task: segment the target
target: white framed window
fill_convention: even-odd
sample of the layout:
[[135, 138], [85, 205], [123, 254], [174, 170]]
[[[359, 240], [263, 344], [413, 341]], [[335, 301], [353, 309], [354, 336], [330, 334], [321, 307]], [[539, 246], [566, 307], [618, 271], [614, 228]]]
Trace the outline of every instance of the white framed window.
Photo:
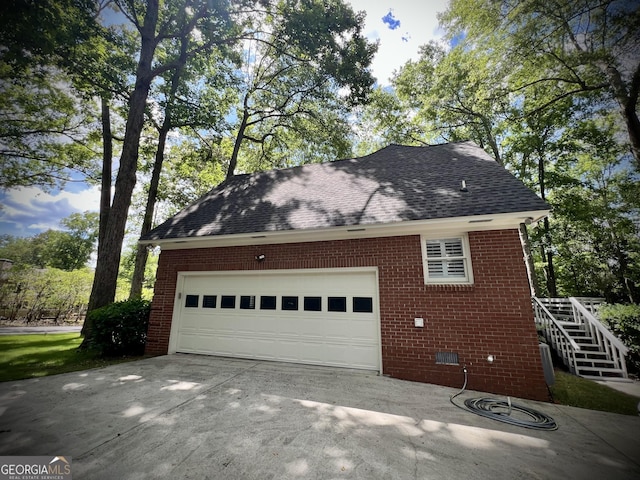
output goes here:
[[425, 283], [430, 284], [469, 284], [473, 283], [473, 279], [469, 249], [468, 237], [464, 235], [441, 238], [434, 238], [422, 237], [422, 248]]

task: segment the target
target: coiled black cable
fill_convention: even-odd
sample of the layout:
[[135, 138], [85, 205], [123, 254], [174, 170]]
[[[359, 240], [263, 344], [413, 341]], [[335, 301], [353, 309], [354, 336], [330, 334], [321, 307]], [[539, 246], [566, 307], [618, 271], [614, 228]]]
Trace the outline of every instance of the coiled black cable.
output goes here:
[[[457, 393], [450, 397], [450, 402], [457, 407], [465, 411], [469, 411], [473, 413], [505, 423], [526, 428], [542, 430], [556, 430], [558, 427], [554, 419], [544, 414], [533, 409], [512, 403], [508, 396], [507, 401], [487, 397], [467, 399], [463, 402], [467, 408], [462, 407], [454, 402], [454, 398], [463, 393], [466, 388], [468, 377], [466, 366], [463, 367], [464, 377], [464, 383], [462, 389]], [[515, 418], [511, 416], [511, 412], [517, 412], [531, 419], [530, 420]]]

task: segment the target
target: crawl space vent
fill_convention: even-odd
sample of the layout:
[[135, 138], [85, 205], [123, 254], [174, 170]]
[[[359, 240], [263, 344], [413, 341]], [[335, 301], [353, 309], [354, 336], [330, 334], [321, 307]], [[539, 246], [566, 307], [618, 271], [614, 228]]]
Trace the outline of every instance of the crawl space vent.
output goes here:
[[458, 365], [459, 363], [458, 353], [452, 352], [436, 352], [435, 356], [436, 364], [445, 364]]

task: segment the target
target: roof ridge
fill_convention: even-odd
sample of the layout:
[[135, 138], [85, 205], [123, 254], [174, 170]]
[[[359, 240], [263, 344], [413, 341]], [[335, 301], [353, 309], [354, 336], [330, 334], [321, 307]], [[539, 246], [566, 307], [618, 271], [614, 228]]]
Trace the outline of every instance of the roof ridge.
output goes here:
[[464, 143], [468, 143], [475, 144], [474, 140], [469, 139], [465, 140], [459, 140], [448, 142], [431, 144], [415, 145], [405, 145], [397, 143], [390, 143], [386, 148], [390, 146], [394, 146], [406, 148], [420, 148], [435, 147], [439, 147], [458, 144]]
[[[256, 175], [265, 174], [272, 172], [284, 172], [300, 168], [309, 167], [313, 167], [317, 165], [325, 165], [334, 164], [338, 162], [361, 160], [372, 156], [392, 147], [409, 148], [418, 148], [441, 147], [458, 144], [467, 143], [478, 145], [472, 140], [461, 140], [437, 144], [419, 145], [406, 145], [395, 143], [391, 143], [379, 149], [365, 155], [352, 157], [340, 158], [323, 162], [317, 162], [305, 163], [288, 167], [280, 168], [275, 167], [265, 170], [261, 170], [253, 172], [249, 172], [232, 176], [231, 179], [243, 177], [248, 177]], [[226, 179], [218, 185], [224, 184], [227, 180]]]
[[458, 141], [437, 144], [421, 145], [404, 145], [395, 143], [391, 143], [377, 150], [366, 155], [360, 156], [350, 157], [322, 162], [307, 163], [283, 168], [273, 168], [266, 170], [262, 170], [234, 175], [230, 178], [226, 178], [218, 184], [213, 187], [183, 208], [187, 208], [198, 203], [205, 197], [217, 189], [222, 189], [233, 184], [253, 177], [255, 178], [273, 173], [284, 173], [298, 169], [336, 164], [343, 162], [360, 161], [378, 154], [393, 147], [406, 148], [416, 148], [420, 149], [430, 147], [441, 147], [458, 144], [467, 143], [478, 145], [471, 140], [462, 140]]

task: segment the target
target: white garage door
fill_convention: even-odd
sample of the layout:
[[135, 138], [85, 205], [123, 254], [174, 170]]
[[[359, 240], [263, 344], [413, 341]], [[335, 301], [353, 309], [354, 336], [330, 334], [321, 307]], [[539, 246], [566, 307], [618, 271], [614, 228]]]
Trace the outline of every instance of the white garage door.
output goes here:
[[324, 270], [245, 272], [187, 273], [179, 275], [176, 302], [170, 342], [170, 351], [273, 360], [300, 363], [379, 370], [380, 354], [376, 271], [370, 270], [332, 269]]

